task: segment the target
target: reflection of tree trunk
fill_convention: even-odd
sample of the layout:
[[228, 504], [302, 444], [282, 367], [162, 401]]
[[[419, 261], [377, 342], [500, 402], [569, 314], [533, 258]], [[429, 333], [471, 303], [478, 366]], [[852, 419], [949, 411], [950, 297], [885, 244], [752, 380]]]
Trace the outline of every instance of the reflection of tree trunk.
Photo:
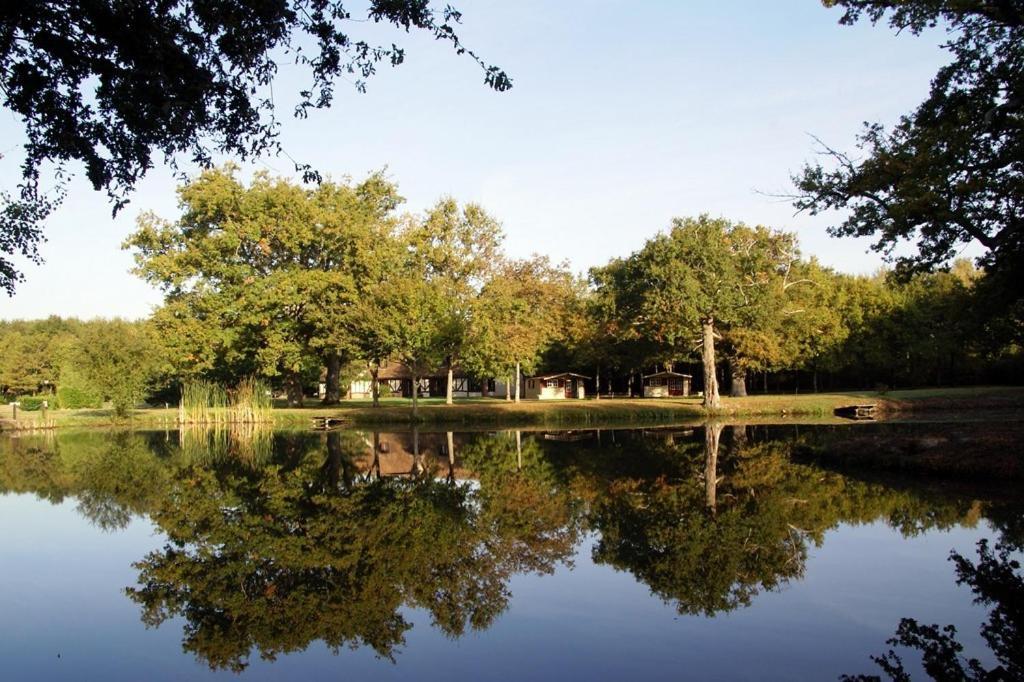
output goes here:
[[343, 455], [341, 445], [341, 433], [337, 431], [330, 431], [326, 434], [327, 458], [323, 467], [328, 484], [332, 490], [337, 490], [340, 479]]
[[717, 461], [720, 437], [723, 427], [721, 423], [707, 423], [705, 427], [705, 453], [706, 457], [705, 470], [706, 506], [711, 512], [715, 514], [717, 503]]
[[518, 430], [515, 432], [516, 436], [517, 467], [518, 471], [522, 469], [522, 450], [521, 431]]
[[371, 479], [375, 476], [378, 481], [381, 477], [381, 469], [379, 453], [380, 453], [380, 436], [379, 432], [373, 432], [373, 459], [371, 467]]
[[335, 405], [339, 403], [341, 395], [340, 385], [341, 365], [341, 358], [339, 353], [335, 352], [331, 352], [327, 354], [326, 363], [326, 369], [325, 394], [322, 402], [326, 405]]
[[730, 393], [731, 397], [747, 397], [746, 382], [746, 370], [742, 367], [740, 363], [734, 359], [729, 361], [730, 373], [731, 380]]
[[412, 472], [414, 476], [418, 476], [422, 473], [423, 469], [422, 463], [420, 459], [419, 446], [419, 436], [418, 427], [414, 426], [413, 429], [413, 467]]
[[449, 363], [447, 374], [446, 399], [446, 404], [450, 405], [453, 404], [453, 390], [454, 378], [453, 369], [450, 361]]
[[455, 464], [454, 441], [453, 432], [449, 431], [447, 433], [447, 444], [449, 468], [449, 483], [455, 483]]
[[519, 404], [520, 400], [520, 396], [521, 392], [520, 381], [521, 371], [520, 364], [517, 360], [515, 370], [515, 383], [514, 402]]
[[301, 377], [297, 372], [289, 372], [285, 380], [286, 386], [287, 402], [289, 407], [303, 407], [303, 389]]
[[372, 403], [373, 407], [380, 407], [379, 400], [380, 392], [379, 385], [379, 363], [370, 369], [371, 374], [371, 389]]
[[713, 318], [709, 317], [702, 320], [702, 356], [704, 387], [704, 395], [703, 404], [705, 408], [715, 409], [720, 407], [720, 400], [715, 365], [714, 332], [714, 323]]
[[732, 432], [732, 442], [734, 449], [738, 451], [746, 448], [748, 442], [747, 425], [733, 425], [731, 430]]

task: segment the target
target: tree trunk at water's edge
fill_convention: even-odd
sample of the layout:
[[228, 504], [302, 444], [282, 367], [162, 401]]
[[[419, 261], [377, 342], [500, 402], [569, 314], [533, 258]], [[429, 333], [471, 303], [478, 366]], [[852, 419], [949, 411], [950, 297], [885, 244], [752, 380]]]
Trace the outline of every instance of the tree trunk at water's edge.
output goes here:
[[520, 400], [521, 389], [520, 384], [521, 371], [520, 364], [517, 360], [515, 371], [515, 381], [514, 402], [519, 404]]
[[371, 386], [372, 406], [376, 408], [380, 406], [379, 401], [380, 392], [379, 387], [379, 364], [370, 370], [371, 372]]
[[415, 420], [418, 416], [418, 410], [419, 376], [415, 375], [413, 376], [412, 393], [412, 415]]
[[714, 325], [713, 318], [707, 318], [702, 321], [702, 356], [704, 387], [703, 407], [716, 410], [720, 405], [720, 399], [715, 364], [714, 333]]

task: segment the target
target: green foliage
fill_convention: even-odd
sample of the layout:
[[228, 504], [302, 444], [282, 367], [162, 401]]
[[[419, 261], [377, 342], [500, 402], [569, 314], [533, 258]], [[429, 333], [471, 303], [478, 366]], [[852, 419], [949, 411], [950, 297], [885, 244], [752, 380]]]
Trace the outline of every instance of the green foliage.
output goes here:
[[[81, 164], [93, 189], [105, 191], [118, 211], [138, 182], [153, 165], [153, 156], [164, 157], [175, 167], [179, 154], [206, 166], [216, 154], [245, 160], [280, 151], [273, 90], [280, 59], [307, 72], [311, 85], [299, 91], [294, 115], [304, 119], [311, 109], [331, 106], [337, 79], [355, 75], [355, 87], [361, 91], [380, 63], [397, 66], [404, 61], [405, 51], [393, 43], [374, 44], [352, 33], [354, 20], [346, 3], [303, 0], [265, 5], [207, 3], [195, 0], [135, 1], [115, 8], [42, 0], [28, 10], [0, 17], [0, 31], [6, 38], [0, 45], [0, 85], [4, 105], [26, 128], [21, 182], [16, 197], [4, 192], [0, 214], [0, 286], [10, 294], [22, 276], [8, 256], [17, 253], [37, 262], [42, 223], [63, 198], [68, 163]], [[456, 29], [462, 15], [452, 7], [436, 8], [427, 0], [375, 0], [366, 6], [366, 20], [403, 30], [418, 29], [474, 60], [483, 71], [485, 85], [500, 92], [511, 88], [511, 79], [499, 68], [484, 62], [461, 42]], [[43, 167], [49, 180], [56, 179], [58, 191], [50, 193], [38, 185]], [[307, 182], [321, 179], [317, 170], [295, 163]]]
[[879, 124], [866, 124], [857, 144], [860, 153], [854, 156], [821, 144], [827, 164], [809, 164], [794, 179], [797, 190], [793, 205], [812, 214], [837, 210], [843, 216], [829, 228], [834, 236], [875, 236], [875, 249], [890, 256], [899, 243], [913, 242], [916, 249], [895, 259], [900, 273], [933, 269], [954, 259], [966, 244], [979, 243], [986, 251], [980, 261], [994, 285], [990, 292], [1003, 313], [1011, 307], [1020, 326], [1022, 274], [1024, 270], [1024, 241], [1019, 208], [1024, 198], [1024, 11], [1019, 2], [934, 2], [926, 0], [827, 0], [826, 4], [843, 8], [842, 23], [851, 24], [864, 17], [874, 23], [887, 18], [891, 28], [916, 34], [941, 25], [949, 36], [943, 47], [951, 58], [933, 77], [927, 99], [887, 131]]
[[89, 383], [75, 365], [73, 361], [65, 360], [61, 368], [56, 394], [58, 406], [62, 409], [72, 409], [97, 408], [102, 406], [103, 399]]
[[104, 324], [85, 327], [77, 338], [72, 353], [71, 360], [84, 381], [106, 400], [111, 401], [116, 415], [120, 417], [128, 416], [133, 408], [144, 398], [154, 376], [156, 363], [153, 351], [155, 346], [147, 326], [116, 320]]
[[50, 408], [55, 408], [55, 401], [53, 395], [40, 395], [38, 396], [23, 396], [18, 398], [19, 409], [26, 411], [37, 411], [41, 410], [44, 402], [48, 404]]

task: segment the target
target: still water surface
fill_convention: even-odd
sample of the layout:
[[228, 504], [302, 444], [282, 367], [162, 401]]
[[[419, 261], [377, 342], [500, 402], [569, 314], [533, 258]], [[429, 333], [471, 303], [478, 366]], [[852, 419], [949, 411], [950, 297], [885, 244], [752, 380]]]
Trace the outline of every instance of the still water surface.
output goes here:
[[987, 613], [955, 579], [950, 550], [973, 556], [976, 541], [1019, 535], [1022, 517], [1015, 489], [944, 482], [919, 485], [855, 471], [830, 470], [802, 461], [800, 448], [858, 427], [761, 426], [565, 432], [379, 433], [68, 432], [0, 439], [0, 650], [4, 679], [195, 679], [241, 675], [245, 679], [833, 679], [843, 673], [875, 672], [868, 656], [882, 652], [901, 617], [957, 625], [966, 654], [992, 662], [977, 629]]

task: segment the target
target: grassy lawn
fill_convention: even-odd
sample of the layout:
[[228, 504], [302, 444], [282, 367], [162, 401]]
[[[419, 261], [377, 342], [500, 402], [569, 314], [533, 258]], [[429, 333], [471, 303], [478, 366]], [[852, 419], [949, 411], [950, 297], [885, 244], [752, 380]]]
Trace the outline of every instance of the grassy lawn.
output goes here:
[[[477, 425], [567, 425], [658, 423], [703, 419], [709, 416], [734, 417], [818, 417], [831, 415], [835, 407], [864, 403], [875, 403], [883, 416], [926, 410], [966, 411], [975, 409], [1012, 408], [1024, 407], [1024, 387], [970, 387], [966, 388], [893, 391], [883, 394], [859, 391], [812, 394], [772, 394], [737, 398], [723, 397], [721, 409], [711, 415], [701, 407], [700, 398], [571, 400], [559, 401], [525, 400], [517, 404], [498, 398], [457, 399], [454, 405], [448, 407], [441, 398], [420, 399], [418, 422], [425, 424]], [[313, 417], [326, 416], [340, 418], [355, 425], [407, 424], [412, 422], [411, 400], [387, 397], [376, 410], [369, 400], [344, 401], [340, 406], [324, 407], [314, 402], [304, 408], [280, 408], [274, 410], [275, 424], [282, 427], [309, 428]], [[16, 425], [11, 418], [11, 406], [0, 406], [0, 429], [126, 425], [141, 428], [175, 427], [176, 409], [157, 408], [137, 410], [131, 420], [117, 422], [108, 410], [50, 410], [44, 425], [41, 412], [19, 411]]]

